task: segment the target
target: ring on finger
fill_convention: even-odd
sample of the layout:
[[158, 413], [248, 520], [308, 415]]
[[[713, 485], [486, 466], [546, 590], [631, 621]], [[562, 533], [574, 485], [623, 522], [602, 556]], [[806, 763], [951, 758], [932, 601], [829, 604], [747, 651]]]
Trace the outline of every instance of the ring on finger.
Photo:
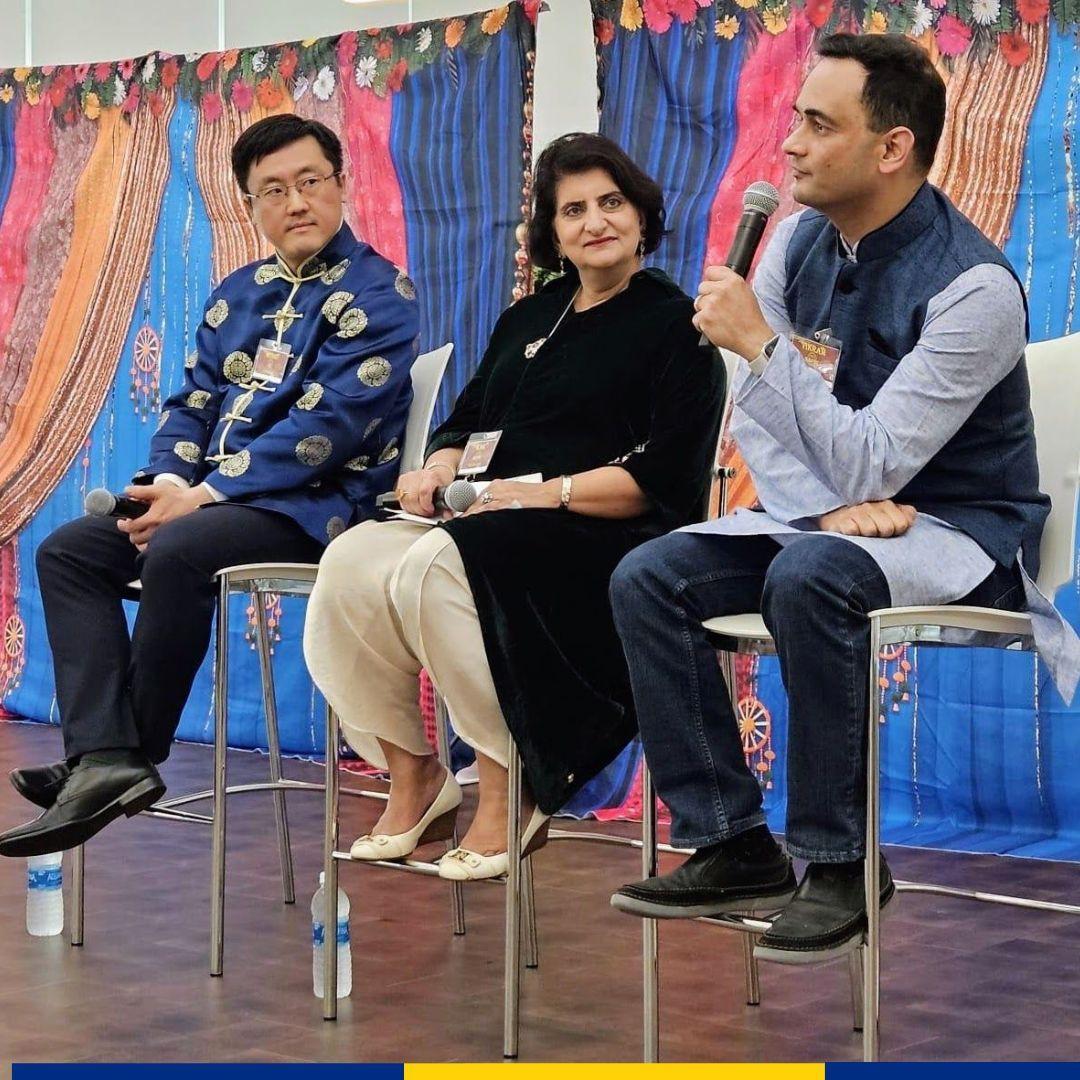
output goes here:
[[484, 492], [481, 496], [480, 500], [482, 504], [488, 504], [492, 502], [494, 497], [490, 492]]

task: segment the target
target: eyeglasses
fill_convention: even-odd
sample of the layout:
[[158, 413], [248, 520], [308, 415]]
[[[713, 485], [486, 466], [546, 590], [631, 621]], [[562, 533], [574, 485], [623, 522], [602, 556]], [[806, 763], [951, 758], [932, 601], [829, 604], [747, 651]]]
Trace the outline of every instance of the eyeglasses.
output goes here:
[[290, 191], [295, 189], [304, 199], [314, 199], [321, 191], [323, 186], [326, 182], [339, 176], [339, 172], [333, 172], [325, 176], [308, 176], [293, 184], [287, 185], [276, 184], [266, 188], [257, 193], [244, 193], [244, 197], [251, 201], [253, 205], [257, 203], [267, 207], [281, 207], [287, 202]]

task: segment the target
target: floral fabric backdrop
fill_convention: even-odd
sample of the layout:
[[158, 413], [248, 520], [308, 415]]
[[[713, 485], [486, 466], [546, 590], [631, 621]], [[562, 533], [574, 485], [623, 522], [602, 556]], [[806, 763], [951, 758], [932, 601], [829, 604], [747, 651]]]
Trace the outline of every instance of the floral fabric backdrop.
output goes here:
[[[456, 352], [436, 412], [441, 417], [475, 367], [499, 311], [530, 288], [523, 242], [528, 203], [536, 0], [466, 16], [251, 49], [183, 56], [160, 53], [108, 63], [0, 70], [0, 628], [0, 701], [10, 715], [56, 722], [53, 675], [34, 570], [35, 546], [58, 525], [79, 514], [88, 488], [118, 489], [144, 461], [162, 396], [179, 383], [207, 293], [226, 273], [267, 253], [246, 214], [229, 167], [229, 148], [244, 127], [267, 114], [290, 111], [325, 122], [340, 134], [346, 150], [347, 218], [357, 234], [411, 274], [422, 305], [421, 345], [425, 350], [453, 340]], [[275, 641], [283, 746], [294, 753], [321, 752], [322, 719], [301, 658], [302, 602], [270, 600], [268, 615]], [[264, 744], [252, 611], [239, 602], [233, 617], [230, 743], [248, 748]], [[208, 742], [213, 735], [209, 661], [202, 669], [178, 736]]]
[[[836, 31], [909, 34], [925, 47], [948, 83], [948, 121], [931, 178], [1006, 252], [1024, 281], [1030, 300], [1032, 341], [1076, 331], [1080, 190], [1076, 160], [1080, 63], [1076, 32], [1080, 3], [1027, 0], [592, 0], [601, 92], [601, 130], [619, 141], [664, 186], [672, 232], [653, 259], [693, 294], [704, 264], [725, 258], [746, 185], [763, 178], [788, 191], [781, 145], [816, 36]], [[1067, 709], [1038, 661], [1027, 655], [906, 648], [886, 650], [880, 680], [884, 778], [883, 823], [889, 841], [1053, 857], [1080, 858], [1080, 700]], [[776, 662], [743, 657], [737, 661], [737, 713], [747, 759], [760, 779], [773, 826], [783, 829], [786, 704]], [[578, 797], [579, 812], [602, 804], [600, 816], [634, 813], [640, 808], [640, 749], [634, 746]], [[721, 456], [739, 469], [728, 505], [747, 505], [753, 485], [730, 443]], [[1075, 624], [1080, 620], [1080, 594], [1075, 580], [1061, 590], [1056, 603]], [[788, 196], [775, 220], [795, 209]]]

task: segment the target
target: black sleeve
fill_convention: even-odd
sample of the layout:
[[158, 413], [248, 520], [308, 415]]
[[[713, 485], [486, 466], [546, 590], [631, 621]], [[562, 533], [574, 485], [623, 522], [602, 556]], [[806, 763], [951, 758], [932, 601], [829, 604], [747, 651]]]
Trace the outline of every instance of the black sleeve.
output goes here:
[[726, 370], [718, 351], [709, 343], [702, 344], [700, 332], [691, 325], [692, 305], [679, 303], [679, 314], [671, 320], [663, 339], [668, 344], [657, 366], [658, 373], [652, 385], [652, 415], [647, 441], [620, 463], [650, 498], [675, 519], [686, 522], [700, 520], [710, 470], [715, 457], [726, 384]]

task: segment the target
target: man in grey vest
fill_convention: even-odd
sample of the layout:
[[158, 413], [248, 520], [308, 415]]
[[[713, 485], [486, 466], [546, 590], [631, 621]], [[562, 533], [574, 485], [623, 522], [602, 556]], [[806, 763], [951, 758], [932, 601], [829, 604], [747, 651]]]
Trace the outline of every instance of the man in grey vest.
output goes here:
[[[1024, 351], [1027, 337], [1026, 299], [1003, 254], [927, 180], [946, 115], [944, 83], [921, 47], [900, 35], [836, 35], [826, 39], [795, 103], [794, 126], [783, 147], [791, 165], [795, 199], [809, 208], [779, 223], [750, 286], [725, 267], [707, 269], [693, 322], [714, 344], [742, 356], [733, 385], [733, 434], [749, 468], [762, 506], [650, 541], [623, 560], [612, 580], [613, 609], [628, 660], [645, 752], [659, 793], [672, 812], [671, 843], [697, 851], [674, 872], [624, 887], [611, 900], [621, 910], [652, 917], [690, 917], [730, 911], [782, 910], [756, 949], [757, 956], [791, 964], [830, 959], [858, 947], [864, 927], [865, 719], [868, 709], [869, 611], [889, 606], [960, 603], [1033, 612], [1038, 644], [1066, 697], [1071, 697], [1080, 669], [1080, 643], [1032, 583], [1049, 502], [1039, 489]], [[786, 855], [766, 827], [759, 785], [746, 766], [731, 704], [701, 620], [759, 610], [775, 640], [790, 707]], [[891, 900], [895, 886], [882, 860], [881, 903]], [[809, 862], [797, 886], [790, 855]]]

